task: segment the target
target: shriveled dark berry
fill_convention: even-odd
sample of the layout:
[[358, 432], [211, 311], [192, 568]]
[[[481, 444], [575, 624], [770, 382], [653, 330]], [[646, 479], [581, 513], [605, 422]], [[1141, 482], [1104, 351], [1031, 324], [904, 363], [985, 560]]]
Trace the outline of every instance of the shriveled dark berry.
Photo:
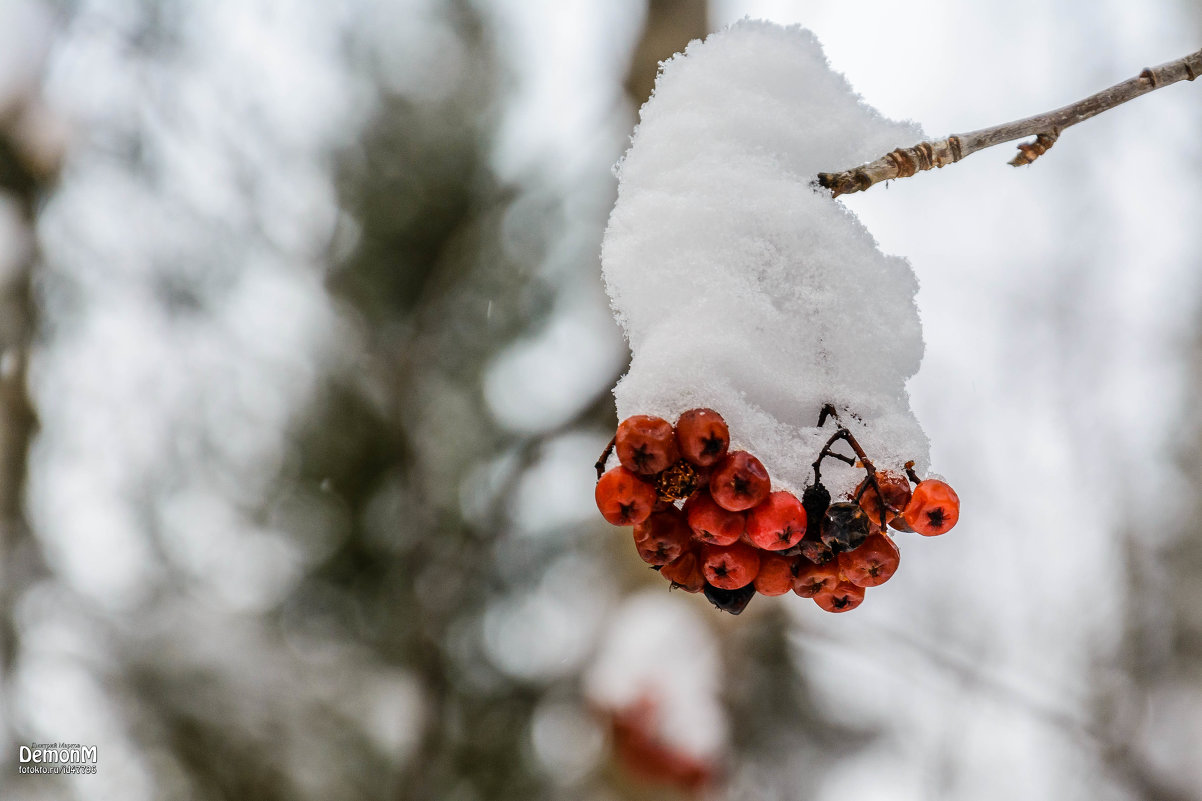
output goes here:
[[861, 545], [870, 534], [870, 523], [867, 516], [858, 504], [849, 502], [832, 503], [828, 508], [822, 529], [822, 541], [836, 553], [853, 550]]
[[831, 501], [830, 493], [821, 483], [805, 487], [801, 501], [807, 516], [807, 537], [816, 540], [820, 539], [822, 524]]
[[830, 562], [834, 557], [834, 553], [829, 545], [828, 545], [820, 539], [810, 539], [808, 534], [796, 547], [799, 554], [813, 564], [821, 565]]
[[733, 590], [721, 589], [708, 584], [704, 588], [705, 597], [711, 601], [717, 609], [736, 615], [740, 614], [747, 606], [756, 593], [755, 584], [749, 584], [744, 587]]

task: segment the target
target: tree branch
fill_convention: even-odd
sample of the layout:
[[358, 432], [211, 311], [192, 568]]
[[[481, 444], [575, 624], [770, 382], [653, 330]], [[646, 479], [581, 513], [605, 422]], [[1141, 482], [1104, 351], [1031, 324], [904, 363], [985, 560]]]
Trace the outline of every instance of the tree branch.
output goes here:
[[1152, 68], [1146, 68], [1136, 77], [1115, 85], [1082, 100], [1054, 111], [964, 134], [956, 134], [940, 140], [924, 142], [909, 148], [895, 150], [874, 161], [846, 171], [818, 174], [814, 184], [831, 191], [833, 197], [865, 190], [878, 182], [912, 176], [918, 171], [939, 168], [958, 161], [979, 150], [1029, 136], [1036, 136], [1035, 141], [1018, 145], [1020, 153], [1009, 163], [1014, 166], [1030, 164], [1053, 145], [1063, 130], [1146, 93], [1182, 80], [1193, 80], [1202, 74], [1202, 49], [1177, 60]]

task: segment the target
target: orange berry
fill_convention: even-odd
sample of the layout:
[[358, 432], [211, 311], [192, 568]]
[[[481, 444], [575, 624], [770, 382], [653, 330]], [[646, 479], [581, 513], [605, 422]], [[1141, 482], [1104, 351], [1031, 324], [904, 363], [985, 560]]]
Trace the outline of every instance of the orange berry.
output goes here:
[[836, 613], [848, 611], [857, 607], [862, 603], [865, 595], [865, 589], [847, 581], [841, 581], [834, 588], [821, 590], [814, 597], [814, 601], [825, 611]]
[[773, 551], [788, 549], [800, 542], [806, 533], [807, 523], [807, 516], [802, 504], [792, 493], [785, 491], [771, 492], [765, 500], [750, 510], [747, 517], [747, 536], [754, 545], [763, 549]]
[[691, 531], [684, 520], [683, 513], [672, 505], [663, 511], [654, 512], [644, 521], [634, 526], [633, 534], [637, 550], [641, 558], [650, 565], [664, 565], [677, 559], [691, 546]]
[[905, 522], [918, 533], [924, 536], [936, 536], [944, 533], [952, 528], [959, 519], [959, 499], [954, 490], [945, 482], [935, 479], [927, 479], [916, 485], [911, 499], [904, 512]]
[[636, 415], [628, 418], [619, 425], [615, 439], [615, 449], [622, 466], [640, 475], [656, 475], [672, 465], [680, 458], [674, 429], [671, 424], [661, 418], [644, 415]]
[[698, 408], [683, 412], [676, 424], [676, 435], [680, 451], [684, 458], [698, 466], [710, 466], [715, 464], [726, 455], [729, 444], [729, 431], [726, 423], [719, 413], [709, 408]]
[[607, 521], [614, 525], [625, 526], [637, 524], [647, 519], [656, 505], [658, 500], [656, 488], [622, 466], [618, 466], [605, 473], [597, 483], [595, 490], [595, 498], [599, 509]]
[[821, 564], [805, 562], [800, 563], [797, 574], [794, 579], [793, 590], [799, 596], [805, 598], [812, 598], [820, 592], [826, 590], [832, 590], [840, 581], [839, 567], [834, 559]]
[[[887, 471], [876, 471], [875, 479], [887, 506], [886, 523], [901, 515], [911, 498], [910, 483], [904, 475]], [[880, 511], [880, 500], [867, 477], [857, 488], [856, 493], [859, 497], [859, 504], [872, 523], [879, 527], [882, 526]]]
[[684, 505], [684, 510], [688, 523], [696, 538], [701, 542], [716, 545], [730, 545], [739, 540], [745, 529], [745, 514], [741, 512], [734, 512], [724, 509], [716, 503], [706, 490], [695, 492]]
[[897, 570], [900, 559], [900, 551], [890, 537], [882, 533], [871, 534], [860, 547], [855, 550], [838, 554], [837, 559], [839, 569], [847, 580], [860, 587], [873, 587], [885, 583]]
[[729, 546], [715, 546], [705, 545], [701, 546], [702, 570], [708, 583], [720, 589], [733, 590], [745, 587], [753, 582], [760, 568], [760, 554], [756, 549], [741, 542], [737, 542]]
[[744, 451], [737, 451], [727, 455], [717, 466], [710, 480], [710, 491], [713, 498], [719, 505], [730, 511], [744, 511], [757, 505], [768, 496], [771, 486], [769, 475], [761, 462], [751, 454]]
[[676, 559], [660, 568], [660, 575], [672, 582], [674, 588], [679, 588], [691, 593], [701, 592], [706, 583], [698, 553], [694, 550], [687, 550]]
[[794, 568], [797, 563], [797, 557], [787, 557], [773, 553], [763, 553], [760, 558], [760, 568], [754, 580], [755, 589], [760, 593], [766, 596], [776, 596], [786, 594], [792, 589], [794, 580]]

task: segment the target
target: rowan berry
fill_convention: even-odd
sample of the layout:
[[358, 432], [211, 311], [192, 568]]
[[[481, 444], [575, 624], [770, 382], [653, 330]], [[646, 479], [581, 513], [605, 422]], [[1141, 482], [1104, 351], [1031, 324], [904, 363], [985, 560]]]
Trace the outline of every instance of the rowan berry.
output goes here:
[[691, 545], [691, 532], [684, 519], [682, 512], [673, 506], [663, 511], [653, 513], [644, 521], [634, 526], [633, 536], [640, 557], [650, 565], [665, 565], [680, 557]]
[[727, 455], [716, 467], [710, 481], [710, 491], [713, 498], [720, 506], [731, 511], [744, 511], [757, 505], [765, 499], [770, 492], [771, 484], [767, 471], [758, 459], [745, 451], [737, 451]]
[[744, 610], [756, 593], [755, 584], [749, 584], [744, 587], [732, 590], [724, 589], [707, 584], [703, 590], [706, 598], [719, 609], [738, 616]]
[[683, 412], [676, 424], [676, 435], [680, 451], [684, 458], [698, 466], [710, 466], [716, 464], [726, 455], [729, 445], [729, 432], [727, 424], [718, 412], [707, 408], [698, 408]]
[[745, 529], [745, 514], [741, 512], [731, 512], [718, 505], [706, 490], [702, 490], [693, 494], [685, 504], [684, 509], [688, 523], [696, 538], [701, 542], [716, 545], [730, 545], [739, 540]]
[[642, 475], [656, 475], [672, 465], [679, 459], [679, 451], [673, 426], [664, 419], [646, 415], [635, 415], [624, 420], [618, 427], [615, 439], [615, 447], [620, 463], [629, 470]]
[[679, 588], [691, 593], [700, 592], [706, 584], [699, 556], [695, 549], [685, 550], [676, 560], [662, 566], [660, 570], [660, 575], [672, 582], [674, 588]]
[[747, 521], [747, 536], [754, 545], [763, 549], [773, 551], [788, 549], [799, 543], [805, 534], [807, 526], [807, 515], [801, 503], [792, 493], [785, 491], [777, 491], [769, 494], [767, 498], [748, 512]]
[[857, 503], [846, 502], [839, 502], [829, 505], [822, 528], [822, 541], [836, 553], [853, 550], [861, 545], [869, 534], [869, 519]]
[[604, 518], [613, 525], [626, 526], [642, 522], [650, 515], [657, 502], [656, 488], [624, 467], [618, 466], [605, 473], [597, 483], [595, 490], [596, 503]]
[[718, 588], [732, 590], [747, 586], [753, 582], [760, 568], [760, 554], [756, 549], [741, 542], [737, 542], [728, 546], [701, 545], [702, 570], [708, 583]]
[[900, 559], [900, 551], [891, 538], [881, 532], [869, 536], [861, 546], [853, 551], [840, 553], [837, 558], [839, 569], [847, 580], [860, 587], [872, 587], [881, 585], [894, 575], [898, 567]]
[[835, 613], [849, 611], [859, 606], [863, 601], [865, 594], [865, 589], [847, 581], [841, 581], [833, 588], [823, 590], [817, 593], [813, 599], [820, 607], [826, 611]]
[[797, 565], [797, 558], [786, 557], [775, 553], [761, 554], [759, 571], [756, 576], [753, 583], [756, 590], [766, 596], [779, 596], [787, 593], [792, 589], [794, 580], [794, 570]]
[[805, 598], [811, 598], [821, 591], [834, 588], [840, 581], [839, 566], [832, 560], [822, 564], [803, 562], [797, 566], [797, 574], [794, 578], [793, 589], [798, 596]]
[[958, 522], [959, 512], [959, 499], [954, 490], [945, 482], [935, 479], [926, 479], [919, 483], [915, 488], [911, 499], [904, 512], [905, 521], [918, 533], [924, 536], [934, 536], [942, 534], [951, 529]]
[[[876, 484], [884, 498], [886, 507], [885, 522], [890, 522], [902, 514], [911, 497], [910, 483], [904, 475], [888, 471], [877, 471], [875, 475]], [[883, 526], [880, 513], [880, 498], [867, 477], [857, 488], [855, 494], [859, 499], [859, 504], [871, 522], [877, 526]]]

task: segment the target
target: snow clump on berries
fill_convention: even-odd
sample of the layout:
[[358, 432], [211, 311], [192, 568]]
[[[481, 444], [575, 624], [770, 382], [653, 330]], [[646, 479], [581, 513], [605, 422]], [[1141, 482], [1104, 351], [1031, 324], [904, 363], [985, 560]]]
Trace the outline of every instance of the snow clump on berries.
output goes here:
[[[777, 488], [799, 492], [812, 477], [810, 465], [834, 427], [816, 428], [821, 407], [830, 402], [879, 468], [899, 470], [910, 459], [925, 472], [929, 445], [910, 407], [905, 383], [918, 369], [924, 347], [914, 296], [918, 283], [907, 261], [880, 253], [872, 236], [848, 209], [811, 184], [817, 172], [844, 169], [923, 139], [917, 125], [887, 120], [861, 101], [844, 78], [830, 69], [816, 37], [804, 29], [745, 20], [665, 61], [652, 98], [643, 106], [630, 148], [617, 168], [619, 190], [602, 248], [603, 274], [612, 305], [632, 349], [632, 366], [614, 390], [619, 420], [641, 413], [671, 420], [693, 407], [715, 408], [731, 426], [731, 450], [748, 450], [763, 461]], [[833, 462], [822, 477], [833, 494], [851, 492], [863, 472]]]

